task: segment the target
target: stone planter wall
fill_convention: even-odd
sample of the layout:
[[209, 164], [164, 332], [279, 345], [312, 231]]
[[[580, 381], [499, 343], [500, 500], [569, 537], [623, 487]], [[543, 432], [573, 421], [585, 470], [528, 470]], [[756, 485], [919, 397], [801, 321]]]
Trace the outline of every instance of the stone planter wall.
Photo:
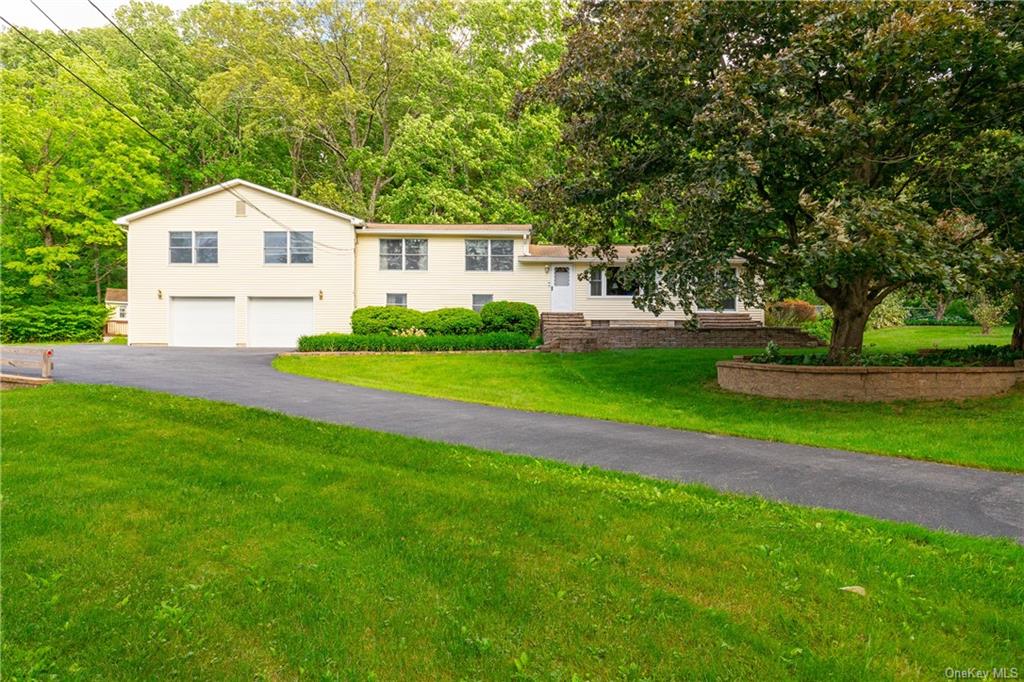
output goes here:
[[821, 345], [817, 339], [796, 328], [724, 328], [695, 330], [678, 327], [653, 327], [597, 326], [574, 332], [545, 335], [545, 343], [556, 347], [550, 349], [565, 352], [580, 352], [616, 349], [668, 348], [763, 348], [770, 340], [782, 347], [789, 348], [817, 347]]
[[723, 389], [740, 393], [776, 398], [863, 402], [905, 400], [953, 400], [996, 395], [1008, 391], [1017, 383], [1024, 381], [1024, 362], [1018, 361], [1014, 367], [827, 367], [760, 364], [742, 361], [717, 362], [718, 383]]

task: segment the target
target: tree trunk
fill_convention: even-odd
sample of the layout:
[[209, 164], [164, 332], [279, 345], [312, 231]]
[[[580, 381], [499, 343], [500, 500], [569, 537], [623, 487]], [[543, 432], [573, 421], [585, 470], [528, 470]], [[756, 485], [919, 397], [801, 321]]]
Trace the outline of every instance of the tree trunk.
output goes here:
[[1018, 294], [1015, 301], [1015, 305], [1017, 313], [1017, 319], [1012, 333], [1011, 348], [1016, 351], [1024, 351], [1024, 290], [1018, 290]]
[[934, 315], [936, 321], [942, 321], [944, 317], [947, 307], [947, 302], [943, 296], [939, 296], [937, 303], [935, 308]]
[[867, 322], [871, 311], [869, 307], [846, 308], [833, 306], [834, 316], [833, 327], [828, 355], [829, 360], [836, 363], [841, 362], [852, 354], [859, 354], [863, 347], [863, 338]]

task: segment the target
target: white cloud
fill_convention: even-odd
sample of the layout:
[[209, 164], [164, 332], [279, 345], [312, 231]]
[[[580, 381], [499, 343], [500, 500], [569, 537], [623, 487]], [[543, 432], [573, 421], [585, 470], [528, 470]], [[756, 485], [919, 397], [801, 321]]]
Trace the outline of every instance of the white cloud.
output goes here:
[[[105, 19], [85, 0], [34, 0], [44, 11], [65, 30], [72, 30], [87, 27], [98, 27], [108, 25]], [[27, 0], [4, 0], [0, 15], [16, 26], [44, 30], [55, 30], [52, 24]], [[120, 5], [127, 4], [125, 0], [92, 0], [112, 19], [114, 10]], [[198, 3], [201, 0], [160, 0], [160, 3], [177, 11]]]

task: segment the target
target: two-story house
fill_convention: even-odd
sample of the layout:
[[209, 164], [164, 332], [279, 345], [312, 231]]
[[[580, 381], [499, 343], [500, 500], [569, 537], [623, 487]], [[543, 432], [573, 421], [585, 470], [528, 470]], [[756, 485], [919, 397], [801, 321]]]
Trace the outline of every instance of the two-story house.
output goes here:
[[[445, 307], [480, 308], [492, 299], [529, 302], [542, 311], [581, 312], [589, 320], [682, 320], [690, 316], [684, 310], [667, 311], [658, 318], [633, 306], [632, 293], [616, 282], [614, 266], [589, 280], [578, 276], [597, 261], [572, 259], [566, 246], [531, 244], [531, 225], [459, 224], [393, 224], [373, 223], [248, 182], [236, 179], [118, 218], [128, 233], [128, 310], [131, 321], [128, 340], [131, 345], [290, 347], [304, 334], [350, 331], [351, 312], [358, 307], [395, 304], [425, 311]], [[763, 312], [735, 301], [725, 306], [763, 320]], [[619, 247], [622, 262], [628, 260], [631, 247]]]

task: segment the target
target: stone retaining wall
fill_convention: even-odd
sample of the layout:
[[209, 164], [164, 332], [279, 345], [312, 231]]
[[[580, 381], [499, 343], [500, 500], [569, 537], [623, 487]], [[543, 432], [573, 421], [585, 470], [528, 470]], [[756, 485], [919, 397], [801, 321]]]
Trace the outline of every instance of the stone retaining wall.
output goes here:
[[995, 395], [1006, 392], [1019, 382], [1024, 381], [1024, 362], [1019, 361], [1012, 367], [831, 367], [761, 364], [742, 361], [717, 362], [718, 383], [723, 389], [740, 393], [776, 398], [826, 400], [858, 402], [908, 400], [954, 400]]
[[690, 329], [678, 327], [655, 327], [594, 326], [570, 334], [545, 336], [545, 344], [556, 346], [555, 351], [574, 352], [616, 349], [664, 348], [763, 348], [770, 340], [782, 347], [793, 348], [817, 347], [821, 345], [817, 339], [796, 328], [738, 328]]

